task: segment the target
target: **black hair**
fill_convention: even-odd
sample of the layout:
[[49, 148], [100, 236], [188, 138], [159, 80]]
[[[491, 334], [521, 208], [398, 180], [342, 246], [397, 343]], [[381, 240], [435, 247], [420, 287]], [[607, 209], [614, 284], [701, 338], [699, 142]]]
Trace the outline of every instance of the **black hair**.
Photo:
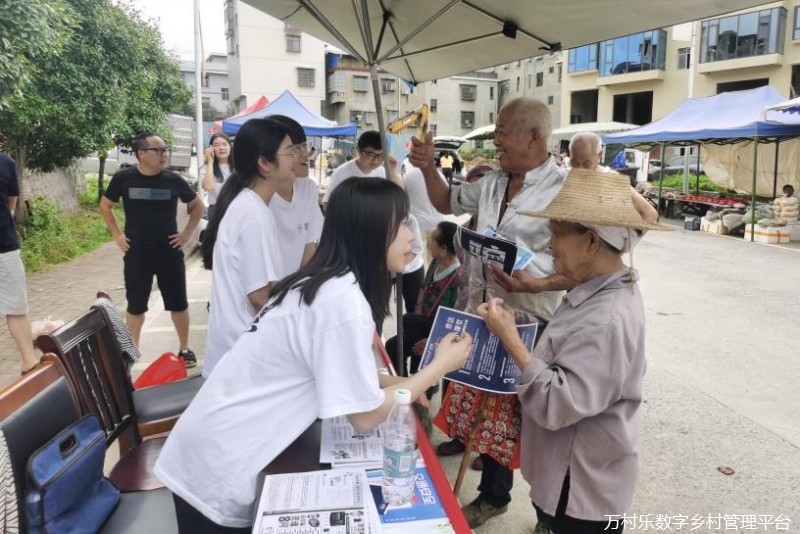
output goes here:
[[274, 298], [266, 310], [279, 306], [290, 291], [296, 288], [300, 293], [300, 299], [307, 305], [311, 305], [320, 287], [330, 279], [340, 277], [352, 272], [371, 309], [373, 320], [380, 325], [389, 314], [391, 283], [387, 265], [387, 251], [398, 232], [401, 224], [408, 216], [410, 205], [408, 197], [404, 190], [390, 181], [380, 178], [367, 178], [355, 177], [347, 179], [332, 192], [328, 205], [318, 248], [308, 263], [296, 272], [276, 283], [271, 292]]
[[[232, 149], [232, 144], [229, 137], [223, 133], [216, 133], [211, 136], [209, 142], [209, 146], [212, 146], [214, 141], [219, 138], [224, 139], [231, 147], [228, 158], [228, 164], [230, 169], [234, 169], [235, 167]], [[222, 184], [225, 180], [219, 165], [218, 159], [215, 157], [213, 160], [213, 173], [217, 182]]]
[[357, 146], [358, 150], [363, 150], [367, 148], [372, 148], [376, 150], [383, 150], [382, 142], [382, 138], [381, 134], [377, 131], [373, 130], [363, 132], [358, 139]]
[[305, 143], [307, 139], [304, 129], [298, 122], [288, 116], [280, 115], [271, 115], [266, 118], [279, 122], [287, 127], [292, 143], [295, 144]]
[[449, 255], [455, 255], [456, 253], [454, 241], [458, 226], [454, 223], [449, 221], [442, 221], [437, 224], [436, 229], [438, 231], [433, 233], [434, 240], [441, 246], [445, 247]]
[[201, 248], [204, 267], [211, 270], [213, 263], [213, 251], [217, 237], [220, 224], [230, 204], [243, 189], [252, 185], [260, 176], [258, 163], [262, 157], [269, 162], [277, 161], [277, 152], [281, 144], [289, 134], [287, 127], [279, 122], [269, 119], [251, 119], [240, 128], [236, 136], [236, 142], [233, 147], [236, 165], [235, 170], [225, 182], [218, 197], [212, 217], [209, 222]]
[[157, 137], [157, 134], [149, 131], [145, 131], [138, 134], [133, 140], [131, 144], [131, 147], [134, 153], [134, 156], [138, 159], [138, 155], [139, 151], [149, 148], [148, 144], [147, 139], [151, 137]]

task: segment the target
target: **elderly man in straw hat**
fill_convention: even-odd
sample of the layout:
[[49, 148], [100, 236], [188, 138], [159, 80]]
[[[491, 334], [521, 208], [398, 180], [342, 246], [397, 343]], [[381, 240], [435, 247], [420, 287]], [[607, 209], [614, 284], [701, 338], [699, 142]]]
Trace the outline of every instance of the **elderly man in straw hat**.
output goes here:
[[[423, 140], [413, 139], [414, 147], [409, 156], [411, 163], [422, 170], [431, 204], [441, 213], [472, 214], [478, 217], [476, 231], [482, 233], [489, 227], [506, 238], [517, 242], [535, 253], [534, 259], [523, 272], [533, 283], [525, 288], [525, 292], [508, 293], [497, 281], [491, 270], [478, 261], [470, 262], [468, 303], [465, 311], [474, 313], [478, 305], [498, 296], [530, 320], [546, 323], [552, 316], [565, 289], [573, 287], [574, 283], [562, 275], [553, 273], [552, 257], [546, 253], [550, 237], [548, 222], [543, 219], [531, 219], [519, 215], [520, 210], [542, 210], [561, 189], [565, 173], [557, 165], [547, 149], [551, 126], [551, 115], [548, 107], [540, 101], [524, 97], [511, 100], [503, 106], [498, 116], [494, 139], [500, 170], [489, 173], [479, 181], [450, 187], [439, 178], [434, 166], [434, 146], [430, 134]], [[452, 384], [444, 398], [442, 414], [450, 402], [454, 406], [466, 406], [469, 418], [481, 405], [485, 408], [473, 426], [481, 424], [481, 430], [472, 446], [480, 452], [483, 467], [478, 497], [463, 509], [471, 528], [478, 527], [493, 516], [506, 512], [513, 480], [513, 469], [519, 461], [517, 446], [521, 420], [519, 404], [515, 396], [487, 393], [464, 386]], [[436, 423], [452, 437], [467, 438], [455, 423], [457, 417], [450, 415], [448, 420]]]
[[617, 174], [572, 169], [558, 195], [545, 209], [520, 214], [549, 219], [552, 236], [550, 243], [556, 272], [579, 283], [563, 300], [533, 352], [529, 353], [516, 331], [514, 314], [506, 309], [502, 300], [495, 298], [477, 308], [524, 373], [518, 395], [522, 405], [522, 474], [531, 486], [530, 494], [540, 524], [536, 531], [560, 534], [583, 534], [622, 530], [621, 516], [631, 505], [638, 472], [637, 447], [643, 379], [646, 369], [644, 311], [635, 271], [624, 264], [623, 253], [631, 255], [640, 231], [667, 228], [644, 221], [633, 205], [627, 177]]

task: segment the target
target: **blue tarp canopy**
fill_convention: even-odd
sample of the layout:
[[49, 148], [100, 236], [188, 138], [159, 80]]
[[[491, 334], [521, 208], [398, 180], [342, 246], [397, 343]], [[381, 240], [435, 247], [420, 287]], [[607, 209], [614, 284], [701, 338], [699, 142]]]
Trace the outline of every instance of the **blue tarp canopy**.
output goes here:
[[727, 144], [756, 137], [772, 139], [800, 136], [800, 125], [778, 124], [764, 121], [765, 108], [785, 101], [785, 98], [769, 85], [755, 89], [722, 93], [709, 97], [688, 99], [670, 114], [659, 120], [635, 129], [619, 133], [604, 135], [603, 139], [606, 144], [653, 145], [664, 142], [673, 145], [701, 143]]
[[341, 126], [314, 113], [304, 106], [290, 91], [286, 90], [266, 106], [250, 114], [228, 120], [224, 120], [222, 129], [225, 134], [235, 135], [241, 126], [250, 119], [266, 117], [272, 115], [282, 115], [292, 118], [302, 126], [307, 136], [325, 136], [329, 137], [352, 136], [357, 135], [357, 127], [353, 123]]

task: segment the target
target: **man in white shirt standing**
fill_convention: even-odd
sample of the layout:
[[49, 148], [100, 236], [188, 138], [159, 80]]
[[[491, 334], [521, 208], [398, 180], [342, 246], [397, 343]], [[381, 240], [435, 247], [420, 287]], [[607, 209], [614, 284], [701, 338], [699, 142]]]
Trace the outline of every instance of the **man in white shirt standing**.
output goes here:
[[[424, 262], [426, 265], [430, 262], [427, 245], [431, 233], [444, 218], [432, 205], [428, 196], [424, 177], [421, 170], [415, 167], [413, 167], [403, 175], [404, 186], [410, 200], [411, 212], [419, 223], [424, 253]], [[443, 182], [445, 182], [445, 178], [440, 174]]]

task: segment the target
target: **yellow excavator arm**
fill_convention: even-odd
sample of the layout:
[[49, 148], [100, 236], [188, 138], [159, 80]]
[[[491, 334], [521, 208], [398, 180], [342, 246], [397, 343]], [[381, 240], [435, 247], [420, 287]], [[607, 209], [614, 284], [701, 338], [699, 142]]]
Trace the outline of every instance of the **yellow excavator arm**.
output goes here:
[[390, 123], [387, 128], [388, 133], [396, 134], [409, 127], [416, 124], [417, 130], [417, 137], [421, 139], [426, 134], [429, 116], [429, 108], [427, 104], [423, 104], [414, 110]]

